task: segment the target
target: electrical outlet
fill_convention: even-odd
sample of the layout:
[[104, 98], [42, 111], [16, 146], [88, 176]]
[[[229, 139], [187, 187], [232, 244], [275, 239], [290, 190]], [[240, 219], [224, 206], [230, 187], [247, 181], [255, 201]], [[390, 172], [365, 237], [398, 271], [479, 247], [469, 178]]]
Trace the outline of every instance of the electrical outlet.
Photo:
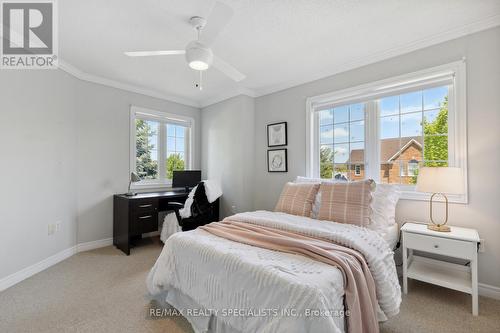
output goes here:
[[49, 224], [48, 227], [48, 234], [49, 236], [54, 234], [56, 231], [56, 224]]
[[236, 205], [232, 205], [231, 208], [232, 213], [235, 214], [237, 213], [237, 206]]
[[484, 253], [485, 251], [485, 246], [484, 241], [485, 243], [484, 239], [480, 239], [479, 249], [478, 252], [480, 253]]

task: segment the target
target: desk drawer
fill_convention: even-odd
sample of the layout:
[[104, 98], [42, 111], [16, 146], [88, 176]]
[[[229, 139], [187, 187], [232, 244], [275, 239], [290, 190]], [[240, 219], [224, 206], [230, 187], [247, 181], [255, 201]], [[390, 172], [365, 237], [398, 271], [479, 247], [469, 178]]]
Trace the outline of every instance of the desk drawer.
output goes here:
[[469, 259], [473, 259], [473, 255], [476, 247], [476, 244], [472, 242], [457, 240], [418, 234], [414, 233], [406, 233], [404, 235], [405, 246], [408, 248], [441, 255], [459, 258]]
[[134, 213], [153, 212], [157, 212], [158, 210], [158, 200], [156, 199], [143, 199], [141, 200], [135, 200], [131, 203], [132, 207], [131, 206], [133, 214]]
[[150, 212], [136, 213], [132, 214], [132, 217], [130, 221], [130, 229], [133, 234], [139, 234], [151, 232], [158, 230], [158, 214], [155, 210]]

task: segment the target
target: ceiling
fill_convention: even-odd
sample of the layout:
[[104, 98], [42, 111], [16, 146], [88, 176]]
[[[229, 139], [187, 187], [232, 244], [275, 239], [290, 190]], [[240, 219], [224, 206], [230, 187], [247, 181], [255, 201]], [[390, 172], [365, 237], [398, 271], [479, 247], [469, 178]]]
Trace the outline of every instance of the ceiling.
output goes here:
[[182, 56], [131, 58], [124, 55], [123, 51], [146, 50], [183, 49], [188, 42], [195, 39], [195, 32], [188, 23], [189, 18], [196, 15], [207, 17], [215, 1], [211, 0], [65, 0], [59, 2], [59, 38], [60, 59], [75, 71], [86, 77], [129, 88], [194, 106], [204, 106], [241, 93], [258, 96], [330, 75], [494, 26], [500, 25], [500, 0], [377, 0], [220, 0], [234, 9], [234, 16], [212, 46], [214, 53], [248, 76], [243, 81], [236, 83], [212, 67], [205, 73], [203, 91], [194, 88], [194, 82], [198, 79], [197, 72], [190, 69]]

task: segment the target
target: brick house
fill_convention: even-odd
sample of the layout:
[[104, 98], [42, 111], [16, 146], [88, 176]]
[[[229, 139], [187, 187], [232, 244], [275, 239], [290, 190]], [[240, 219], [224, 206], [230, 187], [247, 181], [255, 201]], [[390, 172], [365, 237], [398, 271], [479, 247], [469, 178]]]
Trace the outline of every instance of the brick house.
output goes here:
[[[401, 143], [399, 138], [381, 140], [380, 150], [381, 154], [381, 160], [380, 181], [383, 183], [392, 183], [411, 184], [418, 169], [419, 164], [422, 160], [422, 137], [407, 137], [401, 139]], [[354, 180], [360, 180], [364, 179], [364, 149], [351, 150], [349, 163], [350, 167], [349, 174], [349, 179]]]

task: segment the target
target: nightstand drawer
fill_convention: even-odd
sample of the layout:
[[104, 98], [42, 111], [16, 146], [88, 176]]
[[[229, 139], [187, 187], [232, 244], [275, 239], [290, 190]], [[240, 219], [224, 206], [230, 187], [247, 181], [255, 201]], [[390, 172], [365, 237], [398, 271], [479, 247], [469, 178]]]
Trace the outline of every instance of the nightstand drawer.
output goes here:
[[410, 249], [418, 250], [452, 257], [468, 259], [472, 259], [475, 253], [476, 244], [472, 242], [444, 238], [405, 232], [404, 237], [405, 246]]
[[152, 212], [136, 213], [132, 215], [130, 222], [130, 227], [131, 233], [135, 234], [139, 234], [151, 232], [158, 230], [158, 213], [155, 211]]
[[158, 200], [152, 199], [147, 199], [143, 200], [135, 200], [131, 203], [132, 207], [131, 206], [132, 210], [133, 213], [154, 212], [158, 210]]

